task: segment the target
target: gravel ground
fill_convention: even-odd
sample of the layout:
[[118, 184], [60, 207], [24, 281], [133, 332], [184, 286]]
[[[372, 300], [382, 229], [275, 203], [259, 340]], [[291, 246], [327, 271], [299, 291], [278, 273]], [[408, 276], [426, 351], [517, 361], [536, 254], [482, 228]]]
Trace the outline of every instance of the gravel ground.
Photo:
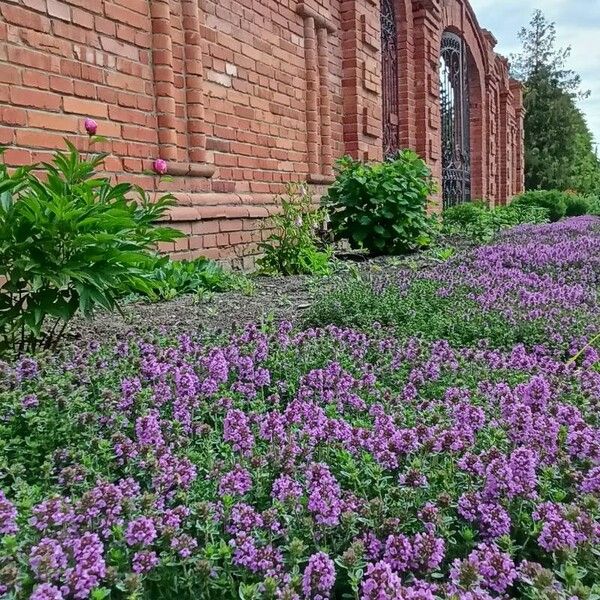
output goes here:
[[[237, 291], [217, 294], [202, 298], [192, 295], [182, 296], [171, 301], [151, 304], [140, 302], [124, 304], [123, 314], [100, 312], [91, 320], [76, 319], [70, 329], [70, 341], [90, 340], [107, 341], [135, 332], [163, 330], [172, 334], [202, 330], [211, 333], [228, 332], [238, 329], [251, 322], [258, 323], [268, 321], [288, 320], [298, 324], [302, 319], [302, 315], [322, 293], [357, 269], [364, 275], [384, 273], [392, 278], [395, 272], [410, 270], [425, 270], [438, 263], [433, 251], [408, 256], [384, 257], [367, 260], [364, 255], [357, 254], [339, 255], [333, 276], [316, 278], [304, 276], [274, 277], [252, 277], [253, 289], [248, 295]], [[444, 247], [452, 246], [461, 251], [471, 246], [463, 240], [452, 239], [440, 245]]]
[[128, 333], [162, 329], [172, 334], [202, 330], [212, 333], [227, 332], [240, 328], [250, 322], [289, 320], [295, 323], [300, 322], [303, 314], [319, 296], [342, 277], [348, 276], [351, 271], [357, 269], [364, 274], [385, 272], [391, 276], [396, 271], [427, 269], [438, 262], [431, 252], [401, 257], [385, 257], [367, 260], [359, 255], [341, 257], [332, 276], [317, 278], [304, 276], [272, 277], [252, 277], [254, 288], [251, 293], [245, 294], [235, 291], [217, 294], [207, 297], [199, 297], [192, 295], [182, 296], [171, 301], [151, 304], [141, 302], [129, 303], [122, 306], [123, 314], [99, 312], [92, 320], [77, 319], [71, 328], [69, 337], [71, 341], [84, 340], [107, 341]]

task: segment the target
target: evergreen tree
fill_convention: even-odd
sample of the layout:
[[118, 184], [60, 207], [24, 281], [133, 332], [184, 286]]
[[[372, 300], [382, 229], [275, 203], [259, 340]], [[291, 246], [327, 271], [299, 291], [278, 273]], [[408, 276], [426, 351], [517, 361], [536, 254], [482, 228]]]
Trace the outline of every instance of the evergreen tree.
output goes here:
[[548, 189], [573, 190], [585, 194], [600, 194], [600, 162], [593, 149], [593, 139], [582, 112], [577, 108], [576, 100], [590, 94], [581, 90], [581, 79], [579, 75], [565, 66], [571, 51], [570, 47], [563, 49], [556, 48], [556, 31], [554, 23], [547, 21], [542, 11], [536, 10], [528, 27], [521, 30], [519, 36], [522, 43], [522, 51], [511, 58], [513, 75], [524, 83], [525, 129], [525, 179], [527, 189]]

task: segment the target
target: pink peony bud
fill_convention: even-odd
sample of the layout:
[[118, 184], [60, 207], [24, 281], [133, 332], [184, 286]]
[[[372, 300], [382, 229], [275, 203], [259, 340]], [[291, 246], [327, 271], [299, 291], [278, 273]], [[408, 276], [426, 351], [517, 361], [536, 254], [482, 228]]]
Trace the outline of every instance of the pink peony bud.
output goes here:
[[164, 160], [159, 158], [154, 160], [152, 167], [155, 173], [159, 175], [163, 175], [167, 173], [168, 167], [167, 162]]
[[94, 120], [90, 118], [86, 118], [84, 122], [84, 126], [87, 133], [91, 136], [95, 135], [97, 131], [98, 125]]

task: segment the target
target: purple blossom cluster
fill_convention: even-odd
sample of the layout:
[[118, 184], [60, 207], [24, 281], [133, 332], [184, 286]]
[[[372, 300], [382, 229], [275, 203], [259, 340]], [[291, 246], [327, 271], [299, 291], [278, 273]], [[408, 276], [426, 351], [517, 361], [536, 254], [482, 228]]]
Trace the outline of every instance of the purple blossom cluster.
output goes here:
[[[367, 333], [334, 327], [296, 331], [285, 322], [272, 330], [249, 326], [228, 338], [128, 336], [114, 347], [87, 348], [65, 360], [21, 360], [12, 366], [0, 399], [7, 408], [2, 427], [14, 437], [0, 449], [0, 464], [16, 463], [0, 477], [0, 594], [15, 600], [85, 599], [110, 592], [117, 597], [253, 597], [325, 600], [343, 596], [377, 600], [492, 599], [590, 597], [600, 574], [597, 558], [600, 547], [600, 356], [585, 336], [499, 350], [484, 343], [466, 348], [452, 347], [447, 341], [397, 340], [381, 327]], [[481, 306], [500, 306], [510, 327], [516, 316], [535, 319], [537, 312], [560, 315], [568, 306], [594, 309], [600, 280], [600, 224], [587, 218], [504, 233], [496, 244], [475, 250], [459, 264], [440, 266], [447, 287], [469, 285]], [[19, 446], [18, 431], [45, 430], [43, 452], [30, 451], [31, 436]], [[576, 565], [579, 579], [574, 589], [563, 577], [566, 566]], [[565, 341], [572, 356], [582, 350], [576, 361], [567, 361]]]

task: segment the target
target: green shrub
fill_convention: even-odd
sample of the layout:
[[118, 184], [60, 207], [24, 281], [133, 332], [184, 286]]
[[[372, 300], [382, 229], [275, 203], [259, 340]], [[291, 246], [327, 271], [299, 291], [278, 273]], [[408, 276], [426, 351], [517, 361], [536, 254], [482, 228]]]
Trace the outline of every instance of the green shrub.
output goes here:
[[593, 215], [600, 216], [600, 197], [590, 197], [589, 202], [590, 203], [589, 208], [589, 214]]
[[566, 194], [565, 200], [566, 202], [566, 207], [565, 216], [570, 217], [586, 215], [590, 213], [592, 206], [591, 199], [587, 197], [576, 194]]
[[513, 199], [513, 204], [528, 206], [534, 206], [547, 209], [549, 218], [551, 222], [556, 222], [565, 216], [567, 207], [568, 194], [556, 190], [544, 191], [546, 190], [527, 191]]
[[407, 150], [402, 152], [393, 160], [380, 163], [363, 163], [346, 156], [338, 161], [336, 182], [330, 187], [324, 202], [330, 213], [332, 231], [338, 239], [347, 238], [353, 247], [365, 248], [375, 255], [404, 253], [429, 244], [431, 236], [431, 224], [426, 213], [428, 197], [434, 192], [434, 184], [428, 167], [416, 153]]
[[464, 202], [448, 208], [443, 211], [443, 222], [445, 226], [465, 226], [476, 223], [482, 218], [482, 214], [488, 210], [488, 205], [483, 201], [475, 201], [471, 202]]
[[77, 311], [89, 315], [97, 305], [110, 310], [117, 308], [117, 300], [126, 292], [150, 293], [152, 285], [147, 276], [161, 259], [153, 250], [157, 242], [173, 240], [182, 235], [174, 229], [154, 226], [173, 202], [168, 195], [153, 203], [142, 190], [126, 183], [113, 185], [107, 177], [98, 176], [95, 171], [102, 165], [106, 155], [99, 154], [84, 158], [68, 141], [68, 152], [55, 152], [52, 163], [16, 170], [12, 175], [4, 164], [0, 164], [0, 281], [5, 280], [0, 289], [0, 349], [10, 348], [15, 351], [34, 350], [40, 345], [50, 348], [56, 343]]
[[260, 247], [264, 254], [257, 262], [262, 273], [270, 275], [280, 274], [287, 275], [305, 274], [310, 275], [327, 275], [330, 271], [330, 263], [331, 253], [330, 249], [321, 250], [318, 246], [318, 230], [324, 223], [327, 213], [322, 209], [315, 206], [309, 193], [305, 186], [289, 185], [286, 196], [280, 199], [282, 212], [272, 218], [271, 223], [276, 231]]
[[532, 224], [542, 223], [548, 221], [548, 209], [539, 207], [513, 203], [507, 206], [500, 206], [490, 209], [486, 203], [480, 201], [471, 203], [465, 203], [446, 209], [443, 214], [443, 232], [452, 235], [457, 234], [466, 236], [478, 242], [486, 242], [492, 239], [495, 234], [504, 229], [527, 223]]

